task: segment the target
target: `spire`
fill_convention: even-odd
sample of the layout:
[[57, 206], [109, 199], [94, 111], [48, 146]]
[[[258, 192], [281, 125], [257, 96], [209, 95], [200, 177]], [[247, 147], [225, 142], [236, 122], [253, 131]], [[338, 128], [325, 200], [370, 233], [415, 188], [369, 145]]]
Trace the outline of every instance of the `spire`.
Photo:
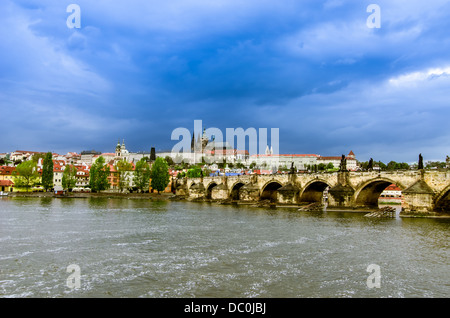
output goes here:
[[197, 151], [201, 151], [201, 140], [200, 133], [199, 133], [196, 141], [196, 145], [195, 147]]

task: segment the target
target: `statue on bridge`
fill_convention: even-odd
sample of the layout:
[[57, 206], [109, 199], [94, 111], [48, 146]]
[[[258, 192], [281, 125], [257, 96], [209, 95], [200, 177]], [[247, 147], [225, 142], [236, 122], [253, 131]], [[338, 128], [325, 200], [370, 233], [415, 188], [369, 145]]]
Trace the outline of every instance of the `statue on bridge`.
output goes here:
[[345, 155], [342, 155], [341, 161], [340, 164], [339, 171], [342, 172], [347, 171], [347, 161]]
[[373, 169], [373, 158], [370, 158], [367, 169], [369, 170], [367, 171], [372, 171]]
[[291, 163], [291, 167], [289, 173], [290, 174], [294, 174], [295, 173], [294, 162]]
[[423, 159], [422, 154], [419, 154], [418, 169], [420, 170], [424, 169], [423, 163]]

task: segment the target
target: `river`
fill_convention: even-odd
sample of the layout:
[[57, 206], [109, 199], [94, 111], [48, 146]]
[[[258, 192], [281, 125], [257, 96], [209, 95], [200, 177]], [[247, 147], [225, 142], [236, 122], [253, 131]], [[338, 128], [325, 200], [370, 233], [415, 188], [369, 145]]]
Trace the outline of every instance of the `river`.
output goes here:
[[390, 297], [450, 297], [449, 239], [450, 219], [412, 218], [366, 218], [363, 213], [347, 212], [302, 212], [287, 208], [268, 209], [205, 203], [96, 198], [75, 199], [10, 197], [0, 199], [0, 297], [132, 297], [157, 298], [192, 297], [254, 297], [277, 298], [306, 297], [362, 297], [367, 298]]

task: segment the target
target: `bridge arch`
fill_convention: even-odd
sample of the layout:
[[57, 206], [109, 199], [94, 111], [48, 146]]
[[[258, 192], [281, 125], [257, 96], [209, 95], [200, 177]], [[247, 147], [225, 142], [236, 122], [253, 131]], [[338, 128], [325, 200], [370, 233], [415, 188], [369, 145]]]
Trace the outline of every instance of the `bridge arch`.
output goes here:
[[230, 198], [233, 200], [239, 200], [240, 196], [240, 189], [246, 184], [238, 179], [230, 188]]
[[196, 184], [197, 183], [193, 182], [189, 185], [189, 189], [192, 189]]
[[279, 181], [273, 179], [269, 181], [261, 188], [260, 193], [260, 200], [269, 200], [273, 202], [277, 202], [277, 190], [283, 186]]
[[324, 191], [329, 187], [331, 187], [331, 186], [327, 181], [320, 179], [316, 179], [307, 183], [300, 192], [299, 195], [299, 202], [322, 202], [323, 196]]
[[212, 197], [212, 191], [214, 187], [218, 186], [218, 182], [217, 184], [215, 181], [211, 181], [213, 182], [210, 182], [206, 188], [206, 190], [205, 195], [206, 199], [211, 199]]
[[443, 212], [450, 211], [450, 185], [449, 185], [437, 195], [434, 201], [434, 206], [436, 211]]
[[365, 182], [358, 187], [354, 194], [354, 204], [357, 206], [361, 206], [378, 207], [378, 200], [381, 194], [389, 185], [394, 184], [400, 188], [403, 191], [406, 187], [400, 183], [396, 181], [389, 178], [381, 177], [376, 178], [372, 179]]

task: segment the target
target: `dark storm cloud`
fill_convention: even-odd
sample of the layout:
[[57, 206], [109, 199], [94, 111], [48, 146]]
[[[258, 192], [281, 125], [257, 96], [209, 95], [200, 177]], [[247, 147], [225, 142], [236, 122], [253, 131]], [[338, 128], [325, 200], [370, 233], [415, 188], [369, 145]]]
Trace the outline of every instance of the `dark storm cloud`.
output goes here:
[[[449, 1], [380, 1], [382, 24], [381, 29], [369, 29], [366, 24], [368, 1], [199, 1], [59, 1], [7, 0], [0, 5], [0, 19], [4, 22], [0, 34], [0, 106], [5, 119], [4, 127], [9, 133], [2, 139], [0, 151], [11, 151], [22, 148], [63, 152], [96, 148], [103, 151], [111, 151], [118, 138], [125, 138], [130, 150], [169, 149], [175, 144], [170, 138], [172, 130], [178, 127], [193, 129], [194, 119], [201, 119], [206, 127], [280, 128], [280, 151], [287, 153], [317, 153], [325, 155], [338, 155], [353, 150], [363, 161], [373, 156], [382, 160], [416, 160], [416, 153], [425, 152], [434, 159], [443, 159], [448, 151], [448, 130], [444, 121], [448, 118], [449, 50]], [[81, 6], [82, 29], [68, 29], [66, 6], [75, 2]]]

